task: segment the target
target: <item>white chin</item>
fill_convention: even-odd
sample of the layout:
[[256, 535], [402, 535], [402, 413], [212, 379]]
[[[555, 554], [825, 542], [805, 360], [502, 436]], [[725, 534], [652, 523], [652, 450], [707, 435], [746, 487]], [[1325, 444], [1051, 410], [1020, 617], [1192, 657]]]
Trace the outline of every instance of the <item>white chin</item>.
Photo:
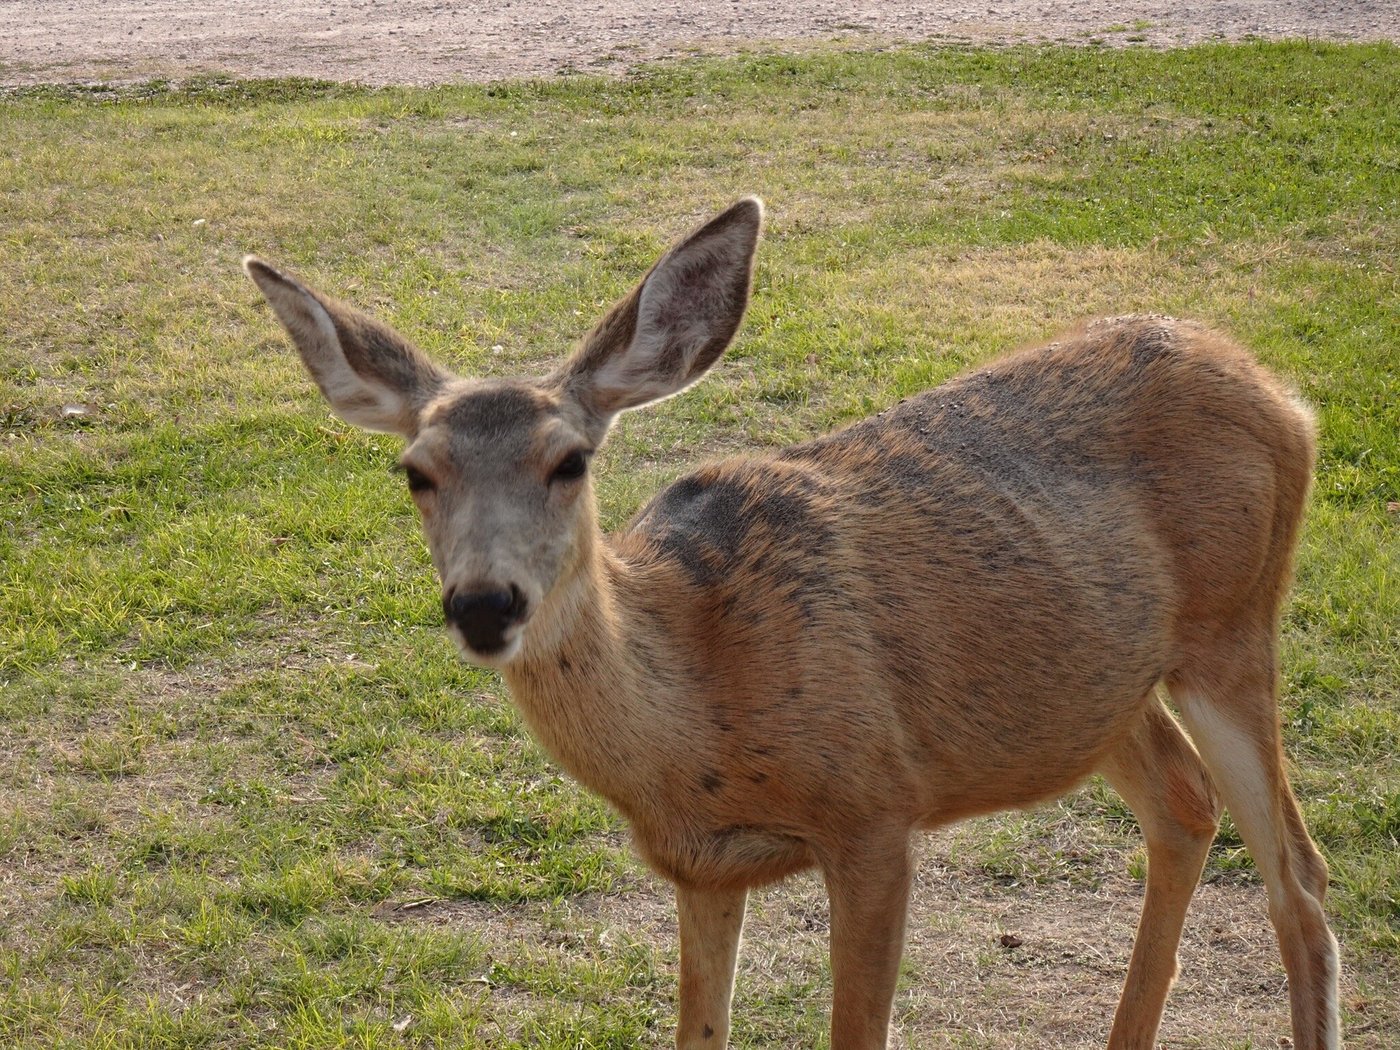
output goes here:
[[522, 647], [523, 625], [514, 628], [504, 647], [488, 653], [483, 653], [476, 650], [467, 642], [462, 632], [456, 626], [448, 625], [447, 630], [462, 659], [468, 662], [491, 668], [500, 668], [509, 664], [519, 653]]

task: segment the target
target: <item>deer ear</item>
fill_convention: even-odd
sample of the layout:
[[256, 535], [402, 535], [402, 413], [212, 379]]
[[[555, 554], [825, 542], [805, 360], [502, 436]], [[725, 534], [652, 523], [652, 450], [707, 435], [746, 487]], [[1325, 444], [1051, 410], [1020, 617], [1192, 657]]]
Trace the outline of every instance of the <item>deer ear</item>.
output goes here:
[[614, 306], [558, 374], [566, 390], [594, 414], [608, 420], [618, 412], [669, 397], [692, 385], [716, 362], [737, 331], [748, 302], [754, 257], [763, 214], [761, 201], [752, 197], [741, 200], [670, 249], [630, 294]]
[[371, 430], [398, 433], [410, 438], [417, 433], [419, 411], [450, 378], [395, 330], [342, 303], [314, 291], [253, 255], [247, 257], [242, 264], [290, 335], [304, 363], [335, 412], [350, 423]]

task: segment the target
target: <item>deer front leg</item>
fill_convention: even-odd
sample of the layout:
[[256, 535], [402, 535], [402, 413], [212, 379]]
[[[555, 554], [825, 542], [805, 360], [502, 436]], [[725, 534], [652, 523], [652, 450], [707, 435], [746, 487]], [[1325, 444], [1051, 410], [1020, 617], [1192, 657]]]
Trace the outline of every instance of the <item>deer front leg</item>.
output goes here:
[[904, 944], [912, 866], [907, 832], [896, 840], [871, 845], [857, 854], [853, 851], [823, 865], [831, 908], [830, 948], [833, 994], [831, 1050], [886, 1050], [893, 1003]]
[[735, 968], [746, 903], [746, 890], [705, 890], [676, 886], [680, 936], [680, 999], [677, 1044], [679, 1050], [721, 1050], [727, 1045]]

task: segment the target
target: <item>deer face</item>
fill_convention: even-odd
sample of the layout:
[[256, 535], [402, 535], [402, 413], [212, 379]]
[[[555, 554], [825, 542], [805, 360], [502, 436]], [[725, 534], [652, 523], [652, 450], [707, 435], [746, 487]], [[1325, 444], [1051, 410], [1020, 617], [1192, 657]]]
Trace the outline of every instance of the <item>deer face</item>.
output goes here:
[[443, 609], [449, 633], [466, 657], [480, 663], [506, 665], [518, 652], [531, 619], [559, 583], [579, 570], [580, 553], [587, 550], [594, 526], [588, 467], [595, 445], [578, 423], [569, 403], [540, 385], [515, 381], [462, 382], [452, 384], [423, 411], [419, 431], [400, 458], [443, 589]]
[[408, 443], [401, 460], [443, 588], [442, 603], [449, 631], [466, 658], [492, 666], [507, 667], [528, 643], [531, 625], [581, 572], [590, 571], [597, 532], [587, 467], [618, 413], [675, 394], [699, 379], [718, 359], [736, 331], [745, 310], [762, 211], [758, 200], [742, 200], [668, 251], [635, 289], [608, 313], [574, 354], [543, 380], [462, 380], [439, 368], [394, 330], [250, 256], [243, 264], [291, 336], [308, 369], [338, 415], [367, 429], [399, 433]]

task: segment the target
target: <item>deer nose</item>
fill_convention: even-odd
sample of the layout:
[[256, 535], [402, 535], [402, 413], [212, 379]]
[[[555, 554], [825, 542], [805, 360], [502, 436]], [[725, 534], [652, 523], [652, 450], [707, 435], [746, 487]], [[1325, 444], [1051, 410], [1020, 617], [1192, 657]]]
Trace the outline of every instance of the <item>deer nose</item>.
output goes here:
[[483, 654], [489, 654], [506, 647], [506, 630], [524, 620], [527, 602], [523, 592], [513, 584], [506, 588], [496, 588], [459, 591], [453, 587], [443, 597], [443, 607], [446, 620], [459, 629], [472, 649]]

